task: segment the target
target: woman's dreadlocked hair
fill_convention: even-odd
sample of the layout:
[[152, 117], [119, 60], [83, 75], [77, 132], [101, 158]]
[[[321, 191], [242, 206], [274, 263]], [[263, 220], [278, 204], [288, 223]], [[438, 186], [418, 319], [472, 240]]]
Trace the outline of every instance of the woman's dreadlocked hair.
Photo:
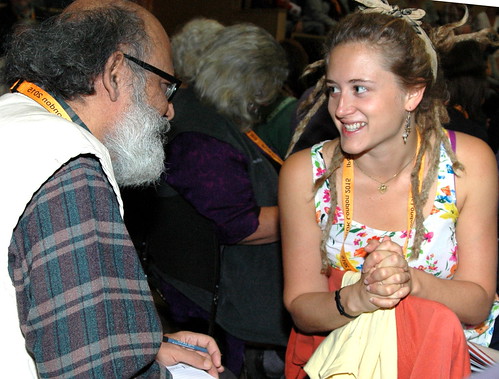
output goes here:
[[[421, 143], [411, 175], [411, 184], [415, 210], [415, 235], [412, 245], [408, 249], [408, 258], [417, 260], [425, 232], [423, 210], [429, 196], [429, 192], [436, 179], [440, 154], [440, 146], [443, 145], [453, 164], [453, 168], [456, 173], [465, 169], [457, 159], [442, 125], [449, 121], [445, 105], [446, 95], [445, 86], [440, 72], [435, 76], [432, 71], [431, 60], [424, 43], [413, 27], [404, 19], [378, 13], [352, 13], [339, 22], [331, 31], [327, 39], [325, 59], [309, 67], [309, 71], [327, 66], [329, 52], [338, 45], [348, 43], [365, 43], [383, 53], [385, 67], [397, 76], [400, 86], [407, 89], [417, 86], [425, 86], [424, 95], [419, 105], [414, 111], [417, 132], [421, 138]], [[323, 102], [327, 100], [324, 75], [318, 82], [308, 99], [302, 106], [301, 111], [306, 113], [298, 126], [292, 141], [292, 146], [298, 139], [308, 122]], [[330, 232], [338, 202], [338, 196], [335, 185], [331, 184], [331, 201], [327, 224], [324, 228], [321, 249], [323, 273], [329, 272], [330, 266], [325, 246]], [[334, 175], [341, 166], [345, 156], [338, 143], [323, 176], [315, 182], [314, 191], [318, 190], [327, 180], [335, 184]], [[434, 44], [443, 44], [450, 46], [448, 39], [453, 37], [452, 28], [439, 28], [438, 37]], [[423, 163], [423, 156], [428, 170], [421, 183], [418, 174]]]

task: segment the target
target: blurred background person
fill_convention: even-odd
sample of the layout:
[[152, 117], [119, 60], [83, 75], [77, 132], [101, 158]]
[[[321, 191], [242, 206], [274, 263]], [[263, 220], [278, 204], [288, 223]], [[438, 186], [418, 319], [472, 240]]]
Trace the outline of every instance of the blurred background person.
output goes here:
[[28, 24], [39, 22], [55, 14], [63, 9], [48, 9], [44, 6], [41, 6], [40, 1], [34, 0], [6, 0], [4, 4], [0, 4], [0, 56], [4, 55], [5, 51], [5, 43], [10, 35], [15, 25], [23, 23]]
[[249, 377], [281, 377], [284, 365], [283, 358], [291, 323], [282, 303], [282, 271], [277, 196], [278, 154], [261, 141], [254, 142], [246, 133], [262, 120], [262, 107], [271, 105], [280, 95], [288, 73], [285, 53], [277, 41], [262, 28], [247, 23], [224, 27], [207, 20], [196, 20], [187, 24], [172, 39], [173, 58], [177, 73], [185, 82], [174, 102], [176, 113], [166, 147], [166, 175], [151, 200], [151, 214], [143, 220], [146, 225], [143, 242], [150, 277], [168, 305], [168, 315], [177, 326], [197, 325], [215, 335], [223, 353], [224, 363], [236, 376], [244, 372]]
[[484, 50], [477, 41], [471, 40], [458, 42], [450, 51], [441, 54], [441, 63], [449, 95], [449, 99], [447, 103], [447, 110], [449, 114], [450, 121], [444, 125], [446, 129], [449, 129], [469, 134], [479, 138], [488, 143], [487, 124], [487, 120], [483, 110], [483, 105], [485, 100], [487, 84], [487, 77], [486, 72], [487, 64], [484, 54]]

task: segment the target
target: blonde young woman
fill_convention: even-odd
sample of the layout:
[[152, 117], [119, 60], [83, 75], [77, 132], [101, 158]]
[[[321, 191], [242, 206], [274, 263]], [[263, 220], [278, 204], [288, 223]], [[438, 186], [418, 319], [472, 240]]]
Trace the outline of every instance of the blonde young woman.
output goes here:
[[[453, 312], [461, 323], [471, 325], [483, 324], [481, 329], [467, 331], [467, 336], [484, 345], [490, 342], [496, 310], [493, 306], [496, 288], [497, 242], [497, 168], [495, 158], [488, 146], [479, 139], [459, 133], [448, 135], [441, 126], [448, 119], [444, 106], [445, 92], [440, 85], [436, 53], [431, 42], [416, 20], [421, 13], [401, 10], [383, 3], [366, 2], [373, 9], [349, 15], [331, 32], [327, 47], [324, 89], [329, 111], [340, 134], [340, 139], [324, 142], [288, 157], [280, 173], [279, 195], [285, 279], [284, 302], [292, 316], [297, 330], [309, 334], [327, 333], [351, 322], [360, 315], [397, 307], [410, 295], [442, 304]], [[331, 292], [329, 277], [347, 271], [360, 272], [360, 280]]]

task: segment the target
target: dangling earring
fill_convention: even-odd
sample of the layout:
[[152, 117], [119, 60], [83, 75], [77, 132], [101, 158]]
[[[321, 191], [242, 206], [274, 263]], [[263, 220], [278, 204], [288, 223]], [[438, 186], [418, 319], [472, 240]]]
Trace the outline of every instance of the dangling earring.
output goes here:
[[405, 121], [405, 128], [402, 138], [405, 144], [407, 143], [407, 139], [411, 131], [411, 127], [410, 123], [411, 119], [411, 112], [409, 111]]

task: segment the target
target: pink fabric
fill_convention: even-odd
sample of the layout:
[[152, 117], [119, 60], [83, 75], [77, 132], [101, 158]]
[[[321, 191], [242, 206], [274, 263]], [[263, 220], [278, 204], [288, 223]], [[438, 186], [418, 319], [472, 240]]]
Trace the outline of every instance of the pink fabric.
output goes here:
[[454, 312], [442, 304], [413, 296], [409, 296], [400, 303], [396, 309], [398, 360], [398, 377], [406, 379], [437, 378], [461, 379], [470, 375], [470, 361], [467, 344], [461, 324]]
[[[396, 308], [398, 363], [398, 379], [438, 378], [443, 379], [461, 379], [470, 375], [470, 362], [468, 350], [462, 327], [456, 315], [448, 308], [440, 303], [412, 296], [408, 296]], [[290, 379], [302, 379], [307, 377], [303, 367], [325, 336], [303, 334], [294, 328], [291, 333], [287, 348], [286, 355], [285, 378]], [[329, 289], [333, 291], [340, 288], [344, 271], [333, 270], [329, 280]]]
[[[287, 347], [285, 365], [285, 379], [302, 379], [307, 377], [307, 375], [303, 368], [315, 350], [327, 335], [322, 336], [316, 335], [309, 335], [301, 333], [294, 327], [291, 332]], [[334, 291], [341, 288], [342, 279], [345, 271], [333, 270], [329, 279], [329, 290]]]

